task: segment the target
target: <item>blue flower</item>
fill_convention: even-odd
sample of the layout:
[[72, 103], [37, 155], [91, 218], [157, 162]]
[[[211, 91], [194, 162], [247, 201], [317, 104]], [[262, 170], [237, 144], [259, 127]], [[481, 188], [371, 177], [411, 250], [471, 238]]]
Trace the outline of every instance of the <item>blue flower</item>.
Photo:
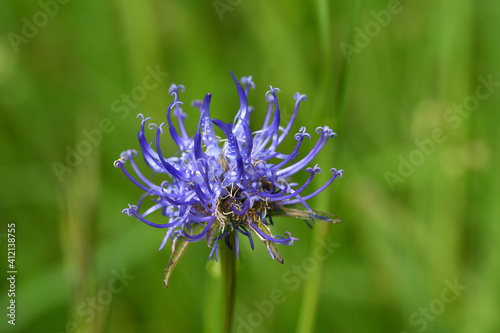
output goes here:
[[[273, 224], [272, 215], [284, 215], [313, 221], [317, 218], [331, 222], [337, 222], [329, 214], [314, 212], [306, 202], [321, 192], [342, 175], [342, 170], [330, 169], [332, 176], [324, 185], [311, 192], [307, 190], [314, 177], [322, 170], [317, 166], [307, 167], [330, 138], [337, 136], [328, 126], [316, 128], [316, 132], [319, 136], [315, 145], [308, 153], [299, 158], [299, 150], [304, 140], [311, 137], [303, 126], [294, 136], [298, 143], [290, 154], [280, 152], [279, 146], [289, 134], [296, 117], [300, 103], [307, 99], [306, 95], [294, 94], [295, 107], [290, 119], [285, 127], [280, 126], [280, 111], [276, 94], [280, 89], [271, 87], [266, 96], [268, 107], [266, 117], [261, 129], [252, 132], [250, 126], [250, 116], [252, 109], [247, 102], [250, 87], [255, 88], [252, 77], [244, 77], [239, 81], [231, 74], [235, 82], [240, 101], [240, 107], [232, 123], [210, 118], [211, 93], [207, 94], [203, 101], [196, 101], [192, 104], [199, 109], [200, 117], [195, 135], [189, 137], [183, 123], [187, 115], [181, 110], [178, 94], [184, 91], [184, 86], [172, 84], [169, 90], [174, 99], [166, 113], [167, 125], [150, 123], [147, 127], [156, 133], [151, 143], [146, 139], [145, 128], [149, 119], [140, 114], [142, 121], [138, 137], [142, 156], [154, 177], [147, 177], [139, 170], [134, 159], [139, 154], [134, 150], [125, 151], [114, 164], [137, 186], [144, 191], [137, 205], [131, 205], [122, 212], [135, 217], [149, 226], [167, 229], [160, 250], [170, 238], [174, 246], [179, 240], [189, 242], [206, 241], [211, 250], [209, 260], [214, 254], [217, 261], [219, 241], [223, 239], [230, 249], [229, 233], [235, 233], [235, 245], [237, 257], [239, 252], [239, 236], [247, 237], [253, 250], [253, 234], [265, 244], [271, 257], [283, 263], [276, 244], [292, 245], [297, 239], [288, 232], [283, 236], [273, 235], [270, 228]], [[163, 134], [166, 126], [179, 151], [173, 157], [165, 157], [162, 152], [165, 142]], [[291, 176], [305, 169], [310, 176], [301, 186], [291, 181]], [[163, 216], [164, 223], [154, 223], [150, 216], [157, 212]], [[219, 128], [225, 137], [218, 137], [215, 128]], [[125, 166], [127, 161], [135, 175], [130, 173]], [[177, 129], [173, 122], [173, 117], [177, 119]], [[146, 206], [146, 197], [149, 204], [145, 209], [139, 207]]]

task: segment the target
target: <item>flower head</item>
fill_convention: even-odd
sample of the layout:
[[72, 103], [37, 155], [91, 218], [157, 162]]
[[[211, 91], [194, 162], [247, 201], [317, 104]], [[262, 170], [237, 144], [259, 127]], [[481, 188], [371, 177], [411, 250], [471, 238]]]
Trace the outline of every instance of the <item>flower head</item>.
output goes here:
[[[291, 130], [300, 105], [307, 97], [298, 93], [294, 94], [295, 104], [294, 111], [285, 127], [280, 126], [280, 111], [276, 94], [280, 89], [271, 87], [266, 95], [268, 106], [266, 117], [261, 129], [253, 132], [250, 127], [250, 116], [252, 109], [247, 102], [249, 89], [255, 87], [251, 77], [243, 77], [239, 82], [231, 72], [235, 82], [240, 102], [240, 107], [232, 123], [210, 118], [211, 93], [207, 94], [203, 101], [195, 101], [192, 105], [199, 109], [200, 117], [195, 135], [189, 137], [184, 125], [185, 114], [182, 110], [178, 96], [185, 86], [172, 84], [169, 90], [174, 99], [166, 112], [167, 124], [148, 123], [147, 128], [155, 133], [151, 142], [146, 139], [146, 125], [149, 119], [140, 114], [142, 121], [138, 137], [142, 156], [146, 164], [152, 171], [154, 177], [148, 178], [138, 168], [134, 159], [138, 154], [135, 150], [124, 151], [114, 164], [137, 186], [144, 191], [137, 205], [131, 205], [122, 212], [135, 217], [149, 226], [167, 229], [160, 250], [170, 238], [175, 246], [181, 240], [186, 243], [205, 240], [211, 249], [209, 260], [213, 255], [217, 261], [219, 241], [224, 239], [230, 249], [234, 245], [237, 256], [239, 251], [239, 236], [247, 237], [253, 249], [253, 234], [265, 244], [271, 257], [284, 263], [275, 245], [292, 245], [297, 239], [286, 232], [284, 236], [273, 235], [270, 228], [273, 215], [286, 215], [307, 220], [321, 219], [332, 222], [338, 222], [327, 215], [314, 212], [307, 204], [307, 200], [317, 195], [330, 185], [334, 179], [342, 176], [342, 170], [331, 169], [331, 177], [324, 185], [311, 192], [309, 186], [313, 179], [322, 170], [317, 166], [307, 167], [330, 138], [337, 136], [328, 126], [316, 128], [317, 142], [308, 153], [299, 158], [299, 150], [304, 140], [312, 138], [303, 126], [294, 136], [297, 142], [294, 150], [287, 154], [280, 151], [279, 147]], [[165, 157], [162, 152], [165, 143], [163, 134], [167, 130], [179, 150], [173, 157]], [[291, 182], [291, 176], [305, 169], [309, 176], [302, 186]], [[156, 223], [149, 217], [156, 212], [163, 215], [164, 223]], [[229, 238], [230, 233], [236, 233], [236, 243], [230, 245]], [[216, 128], [224, 135], [221, 139], [216, 133]], [[130, 166], [135, 175], [127, 171], [126, 164]], [[173, 117], [177, 119], [177, 126], [174, 125]]]

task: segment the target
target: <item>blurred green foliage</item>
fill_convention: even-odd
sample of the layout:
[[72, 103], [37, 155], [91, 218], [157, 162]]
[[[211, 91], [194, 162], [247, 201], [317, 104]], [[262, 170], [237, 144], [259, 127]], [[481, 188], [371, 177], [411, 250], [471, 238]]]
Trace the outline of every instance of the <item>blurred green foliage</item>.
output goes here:
[[[196, 129], [197, 112], [189, 103], [212, 91], [212, 117], [232, 121], [239, 104], [229, 69], [238, 77], [252, 75], [257, 86], [249, 101], [255, 108], [252, 124], [261, 124], [266, 106], [264, 95], [270, 85], [281, 88], [280, 104], [285, 114], [293, 109], [293, 92], [300, 91], [310, 97], [301, 107], [296, 129], [303, 124], [311, 134], [316, 126], [329, 125], [339, 136], [328, 145], [318, 161], [325, 171], [332, 167], [345, 169], [344, 177], [310, 206], [339, 215], [344, 223], [328, 227], [318, 225], [311, 231], [305, 224], [285, 218], [275, 219], [277, 232], [289, 230], [301, 240], [294, 247], [282, 247], [284, 266], [270, 259], [262, 243], [253, 251], [243, 244], [238, 270], [235, 331], [240, 332], [498, 332], [500, 303], [499, 214], [500, 185], [498, 147], [500, 91], [498, 86], [476, 106], [472, 104], [482, 78], [500, 82], [499, 2], [494, 0], [386, 1], [147, 1], [24, 1], [4, 0], [0, 5], [0, 145], [2, 153], [0, 191], [2, 269], [6, 275], [6, 224], [17, 222], [17, 320], [14, 328], [2, 318], [2, 332], [209, 332], [217, 328], [218, 266], [207, 260], [209, 251], [202, 242], [191, 246], [174, 273], [167, 290], [162, 283], [171, 248], [156, 251], [165, 234], [119, 213], [141, 194], [112, 164], [122, 150], [138, 148], [139, 111], [160, 124], [171, 98], [168, 93], [169, 83], [183, 83], [187, 91], [181, 95], [191, 134]], [[147, 74], [157, 69], [169, 74], [137, 101], [126, 102], [121, 96], [139, 93]], [[313, 265], [318, 236], [339, 245], [326, 259]], [[53, 162], [67, 166], [68, 149], [81, 150], [86, 154], [58, 176]], [[467, 286], [452, 302], [448, 282]], [[0, 301], [4, 312], [9, 299], [3, 286]], [[85, 145], [86, 133], [94, 133], [95, 144]], [[474, 108], [472, 112], [453, 110], [455, 104]], [[437, 128], [442, 130], [440, 143], [432, 139]], [[167, 146], [167, 155], [175, 153], [173, 146]], [[131, 279], [115, 280], [124, 273]], [[286, 143], [293, 149], [293, 138]]]

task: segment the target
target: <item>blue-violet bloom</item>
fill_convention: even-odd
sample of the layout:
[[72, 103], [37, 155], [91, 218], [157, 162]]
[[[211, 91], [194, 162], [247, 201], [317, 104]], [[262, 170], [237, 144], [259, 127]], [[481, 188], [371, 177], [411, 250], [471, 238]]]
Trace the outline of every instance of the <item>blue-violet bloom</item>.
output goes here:
[[[194, 101], [192, 105], [199, 109], [200, 117], [194, 137], [188, 136], [184, 124], [185, 114], [180, 107], [183, 103], [178, 100], [179, 93], [184, 91], [184, 86], [172, 84], [169, 90], [174, 99], [166, 111], [167, 125], [170, 134], [179, 151], [172, 157], [163, 156], [164, 144], [162, 138], [165, 122], [158, 125], [151, 123], [146, 127], [156, 133], [151, 143], [146, 139], [145, 128], [149, 119], [140, 114], [142, 121], [138, 136], [142, 156], [146, 164], [152, 171], [153, 176], [147, 178], [138, 168], [134, 159], [139, 154], [134, 150], [126, 150], [114, 164], [137, 186], [145, 192], [136, 204], [124, 209], [123, 213], [135, 217], [149, 226], [166, 229], [166, 234], [161, 244], [160, 250], [170, 238], [174, 248], [177, 241], [194, 242], [205, 240], [211, 249], [209, 260], [214, 254], [217, 261], [219, 241], [223, 239], [231, 250], [234, 245], [238, 257], [240, 236], [247, 237], [253, 250], [252, 233], [265, 244], [271, 257], [283, 263], [275, 244], [292, 245], [297, 239], [286, 231], [285, 236], [273, 235], [270, 228], [273, 215], [284, 215], [314, 221], [314, 217], [328, 222], [340, 222], [328, 214], [313, 211], [306, 202], [327, 188], [335, 179], [342, 176], [343, 170], [330, 169], [331, 176], [325, 184], [308, 194], [304, 194], [307, 187], [321, 170], [318, 166], [307, 167], [330, 138], [337, 136], [328, 126], [315, 128], [319, 136], [313, 148], [299, 160], [299, 149], [305, 139], [311, 139], [304, 126], [293, 136], [297, 142], [295, 148], [288, 154], [282, 153], [278, 148], [290, 132], [296, 118], [300, 103], [307, 99], [306, 95], [296, 93], [294, 111], [285, 127], [280, 126], [280, 111], [276, 94], [280, 89], [271, 87], [266, 94], [268, 105], [267, 113], [261, 129], [252, 132], [250, 128], [250, 116], [252, 109], [247, 103], [249, 88], [255, 89], [251, 76], [241, 78], [240, 82], [231, 74], [235, 82], [240, 102], [239, 109], [232, 123], [211, 118], [209, 109], [212, 95], [208, 92], [203, 101]], [[305, 169], [309, 176], [301, 186], [291, 181], [291, 176]], [[158, 210], [165, 218], [165, 223], [153, 223], [149, 216]], [[235, 232], [235, 245], [230, 244], [229, 235]], [[214, 125], [226, 136], [221, 139], [216, 133]], [[125, 167], [127, 161], [131, 166], [135, 177]], [[173, 117], [177, 118], [178, 129], [174, 126]], [[150, 205], [143, 209], [147, 197]]]

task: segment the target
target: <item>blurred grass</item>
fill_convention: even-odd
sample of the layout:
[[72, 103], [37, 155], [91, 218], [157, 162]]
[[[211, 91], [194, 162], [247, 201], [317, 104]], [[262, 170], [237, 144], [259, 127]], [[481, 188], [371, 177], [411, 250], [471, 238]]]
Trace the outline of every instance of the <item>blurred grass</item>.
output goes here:
[[[68, 2], [15, 54], [7, 38], [10, 31], [20, 35], [24, 16], [30, 20], [41, 7], [36, 3], [9, 1], [0, 3], [0, 146], [4, 157], [0, 165], [0, 211], [4, 224], [17, 221], [18, 321], [12, 332], [64, 332], [72, 319], [88, 332], [200, 332], [204, 325], [216, 327], [207, 308], [215, 281], [206, 271], [208, 251], [202, 243], [192, 245], [173, 275], [168, 291], [163, 288], [163, 272], [168, 260], [170, 247], [156, 251], [164, 235], [119, 213], [141, 194], [111, 165], [123, 149], [138, 148], [136, 136], [140, 122], [134, 115], [141, 112], [161, 123], [170, 100], [169, 83], [184, 83], [187, 91], [181, 95], [188, 117], [188, 129], [194, 132], [197, 111], [188, 106], [191, 100], [202, 98], [207, 91], [213, 94], [212, 115], [230, 121], [239, 103], [229, 69], [238, 76], [253, 75], [256, 86], [249, 101], [256, 107], [252, 120], [256, 127], [262, 120], [267, 86], [280, 87], [280, 105], [285, 112], [292, 111], [294, 91], [309, 95], [296, 121], [312, 132], [316, 126], [327, 125], [339, 134], [318, 159], [325, 178], [330, 167], [345, 169], [344, 177], [312, 205], [340, 216], [344, 223], [330, 227], [331, 240], [340, 245], [315, 273], [295, 290], [282, 279], [288, 271], [308, 258], [320, 226], [311, 232], [303, 223], [277, 218], [276, 231], [290, 231], [301, 239], [295, 246], [282, 248], [285, 266], [271, 260], [263, 246], [242, 244], [237, 286], [236, 317], [246, 321], [257, 309], [254, 303], [270, 299], [273, 290], [282, 290], [287, 301], [277, 305], [256, 332], [295, 332], [305, 292], [318, 289], [317, 307], [306, 326], [317, 332], [417, 332], [420, 326], [412, 325], [408, 317], [440, 296], [446, 281], [456, 279], [468, 288], [424, 329], [428, 332], [494, 332], [500, 325], [497, 313], [500, 305], [498, 245], [500, 241], [498, 156], [500, 92], [496, 91], [454, 129], [442, 119], [443, 112], [474, 94], [480, 75], [500, 81], [499, 2], [484, 0], [400, 1], [403, 9], [348, 65], [339, 45], [354, 38], [353, 22], [362, 30], [373, 18], [371, 12], [386, 9], [388, 2], [379, 0], [353, 2], [243, 1], [220, 19], [211, 2], [150, 1]], [[414, 139], [425, 140], [439, 126], [448, 136], [412, 175], [392, 191], [383, 174], [397, 171], [400, 155], [406, 158], [416, 149]], [[54, 161], [65, 163], [67, 145], [74, 149], [84, 138], [82, 131], [96, 129], [103, 118], [111, 119], [113, 128], [72, 173], [65, 173], [60, 183], [51, 166]], [[76, 308], [109, 284], [115, 270], [123, 270], [135, 278], [88, 323]], [[110, 105], [143, 81], [148, 66], [170, 74], [122, 119]], [[2, 286], [1, 305], [9, 301]], [[359, 4], [359, 18], [353, 21], [353, 14]], [[291, 151], [293, 139], [285, 143]]]

